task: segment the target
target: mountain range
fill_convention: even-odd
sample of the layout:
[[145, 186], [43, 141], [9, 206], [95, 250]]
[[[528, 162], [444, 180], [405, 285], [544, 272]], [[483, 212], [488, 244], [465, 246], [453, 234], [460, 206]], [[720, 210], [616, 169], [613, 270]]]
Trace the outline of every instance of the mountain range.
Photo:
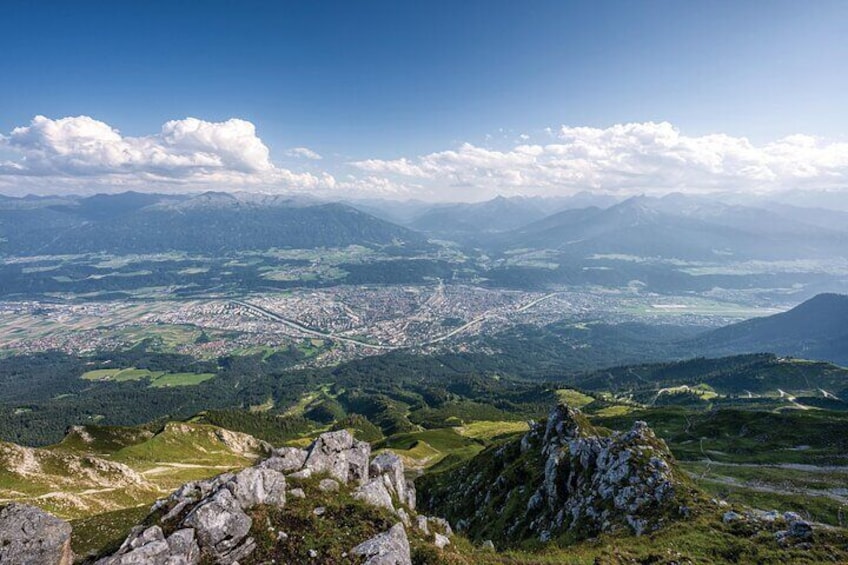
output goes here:
[[848, 366], [848, 295], [826, 293], [818, 295], [788, 311], [770, 316], [752, 319], [713, 330], [690, 341], [685, 345], [689, 350], [715, 356], [743, 352], [769, 352], [806, 359], [824, 360]]
[[0, 250], [11, 255], [37, 255], [105, 252], [118, 254], [181, 251], [192, 253], [210, 254], [277, 247], [289, 248], [344, 247], [350, 245], [382, 246], [407, 243], [420, 244], [426, 240], [420, 234], [377, 218], [346, 205], [335, 203], [319, 203], [275, 197], [213, 193], [189, 196], [167, 196], [133, 193], [99, 195], [80, 199], [46, 200], [7, 199], [0, 204]]

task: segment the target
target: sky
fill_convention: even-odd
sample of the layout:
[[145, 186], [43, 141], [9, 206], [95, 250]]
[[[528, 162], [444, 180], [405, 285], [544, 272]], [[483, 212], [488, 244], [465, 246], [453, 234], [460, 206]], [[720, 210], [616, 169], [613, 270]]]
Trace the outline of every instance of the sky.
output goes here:
[[629, 1], [503, 0], [284, 2], [197, 0], [125, 2], [7, 0], [3, 5], [3, 32], [0, 36], [0, 192], [8, 195], [133, 191], [180, 192], [208, 190], [298, 193], [330, 198], [385, 198], [437, 200], [480, 200], [499, 195], [561, 196], [583, 191], [621, 195], [719, 191], [764, 193], [787, 190], [843, 191], [848, 177], [848, 1]]

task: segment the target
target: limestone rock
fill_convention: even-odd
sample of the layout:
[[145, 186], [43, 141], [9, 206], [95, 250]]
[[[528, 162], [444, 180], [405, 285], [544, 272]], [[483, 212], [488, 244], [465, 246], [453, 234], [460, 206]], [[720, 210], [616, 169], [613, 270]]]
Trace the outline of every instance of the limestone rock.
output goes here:
[[405, 469], [401, 458], [396, 454], [389, 452], [384, 452], [377, 455], [371, 462], [369, 469], [370, 477], [382, 477], [383, 481], [390, 493], [394, 494], [398, 500], [404, 503], [406, 502], [406, 480], [404, 474]]
[[271, 457], [260, 463], [260, 467], [273, 469], [280, 472], [287, 473], [297, 471], [301, 469], [305, 463], [308, 453], [306, 450], [294, 447], [283, 447], [272, 451]]
[[304, 468], [314, 473], [326, 472], [332, 477], [345, 485], [350, 481], [358, 481], [360, 485], [368, 481], [368, 470], [370, 454], [370, 445], [366, 442], [355, 440], [348, 430], [323, 433], [311, 444]]
[[[185, 526], [193, 528], [201, 545], [209, 550], [220, 562], [226, 562], [231, 553], [244, 541], [250, 530], [253, 520], [244, 512], [236, 499], [228, 489], [221, 489], [210, 498], [193, 509], [183, 522]], [[247, 545], [253, 542], [249, 540]]]
[[135, 537], [131, 534], [115, 555], [99, 560], [96, 565], [196, 565], [200, 558], [200, 549], [196, 542], [193, 530], [189, 528], [178, 530], [166, 539], [159, 526], [154, 526], [141, 531], [136, 530]]
[[[428, 497], [422, 501], [425, 509], [446, 516], [478, 543], [492, 537], [491, 525], [495, 520], [504, 523], [502, 543], [522, 542], [533, 537], [545, 541], [567, 531], [585, 537], [620, 531], [629, 531], [638, 535], [653, 531], [674, 519], [682, 519], [691, 514], [688, 510], [690, 491], [674, 466], [673, 457], [664, 442], [643, 422], [636, 422], [630, 430], [608, 434], [597, 430], [580, 411], [562, 404], [552, 409], [546, 423], [537, 425], [521, 438], [485, 451], [469, 464], [449, 472], [438, 480], [423, 477]], [[515, 477], [541, 477], [537, 483], [528, 483]]]
[[307, 479], [311, 477], [313, 473], [312, 469], [308, 468], [304, 468], [299, 471], [286, 475], [290, 478], [300, 480]]
[[322, 479], [319, 483], [318, 487], [320, 491], [325, 492], [335, 492], [339, 490], [340, 485], [336, 480], [332, 479]]
[[71, 525], [33, 506], [13, 503], [0, 509], [0, 563], [8, 563], [18, 565], [72, 565], [73, 555], [70, 545]]
[[408, 539], [403, 525], [399, 522], [386, 532], [364, 542], [353, 549], [351, 553], [366, 557], [365, 565], [412, 565]]
[[354, 498], [360, 500], [377, 507], [381, 507], [393, 511], [394, 507], [391, 496], [384, 483], [381, 478], [376, 478], [357, 488], [353, 494]]
[[448, 537], [438, 533], [434, 533], [434, 544], [440, 549], [442, 549], [448, 545], [450, 545], [450, 541]]
[[226, 483], [226, 487], [231, 491], [243, 510], [249, 509], [261, 504], [279, 507], [283, 507], [285, 503], [286, 483], [284, 475], [280, 472], [271, 469], [251, 467], [241, 471], [230, 481]]

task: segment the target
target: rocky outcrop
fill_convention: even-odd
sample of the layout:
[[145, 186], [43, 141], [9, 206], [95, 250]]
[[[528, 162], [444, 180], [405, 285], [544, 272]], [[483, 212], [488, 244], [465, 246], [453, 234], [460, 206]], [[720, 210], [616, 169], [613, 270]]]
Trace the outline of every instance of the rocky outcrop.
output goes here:
[[411, 509], [415, 509], [416, 496], [414, 483], [405, 478], [405, 471], [403, 463], [399, 456], [390, 452], [385, 452], [376, 456], [372, 461], [370, 465], [369, 472], [371, 477], [380, 478], [388, 491]]
[[20, 565], [72, 565], [73, 555], [70, 544], [71, 534], [71, 525], [35, 507], [22, 504], [11, 504], [0, 509], [0, 563]]
[[386, 532], [364, 542], [353, 549], [352, 553], [367, 558], [363, 565], [412, 565], [409, 543], [405, 529], [402, 523], [397, 523]]
[[200, 558], [200, 550], [195, 538], [195, 532], [192, 528], [179, 529], [166, 538], [162, 530], [158, 525], [145, 529], [137, 528], [127, 539], [116, 554], [98, 562], [101, 565], [193, 565], [198, 563]]
[[310, 446], [303, 468], [312, 474], [327, 473], [333, 478], [344, 484], [354, 480], [364, 485], [368, 480], [368, 472], [371, 449], [369, 443], [353, 439], [352, 435], [346, 430], [324, 433]]
[[[222, 564], [232, 564], [249, 556], [255, 550], [255, 541], [249, 535], [254, 522], [247, 511], [259, 505], [285, 506], [286, 480], [283, 473], [269, 468], [251, 467], [234, 474], [226, 473], [212, 479], [187, 483], [166, 499], [157, 502], [153, 509], [158, 517], [158, 524], [147, 528], [135, 528], [117, 552], [98, 561], [98, 565], [122, 565], [149, 563], [166, 565], [195, 564], [204, 556], [211, 562]], [[167, 538], [164, 531], [172, 532]]]
[[611, 531], [621, 526], [628, 527], [637, 535], [657, 529], [664, 523], [675, 497], [675, 481], [670, 463], [672, 457], [667, 447], [644, 422], [636, 422], [631, 430], [606, 437], [592, 435], [585, 425], [581, 425], [582, 414], [561, 404], [549, 416], [541, 449], [544, 460], [544, 480], [528, 502], [527, 510], [535, 516], [530, 527], [544, 539], [556, 531], [582, 529], [593, 533]]
[[307, 450], [294, 447], [286, 447], [278, 449], [274, 449], [271, 456], [259, 464], [260, 467], [273, 469], [285, 473], [300, 470], [304, 465], [309, 454]]
[[671, 520], [685, 517], [688, 492], [678, 478], [673, 459], [667, 447], [644, 422], [637, 422], [629, 431], [611, 433], [595, 429], [580, 412], [560, 404], [550, 413], [545, 425], [537, 424], [520, 439], [488, 450], [463, 467], [440, 477], [427, 477], [422, 482], [426, 510], [449, 517], [452, 523], [478, 541], [489, 539], [508, 545], [533, 537], [546, 541], [568, 531], [571, 537], [584, 538], [603, 532], [629, 531], [637, 535], [654, 530]]
[[[226, 473], [211, 479], [186, 483], [169, 497], [156, 503], [145, 527], [136, 527], [117, 552], [98, 561], [98, 565], [125, 565], [147, 563], [158, 565], [196, 564], [202, 561], [225, 565], [250, 562], [257, 546], [257, 532], [251, 510], [259, 506], [285, 508], [287, 495], [293, 498], [307, 498], [302, 487], [287, 490], [288, 482], [308, 479], [314, 475], [324, 475], [313, 488], [324, 493], [344, 492], [367, 504], [393, 512], [402, 521], [388, 531], [354, 548], [352, 553], [363, 556], [371, 565], [411, 563], [409, 544], [404, 524], [412, 524], [409, 512], [415, 508], [415, 488], [406, 478], [402, 460], [394, 454], [383, 453], [370, 460], [370, 444], [355, 440], [349, 432], [343, 430], [322, 434], [307, 449], [285, 448], [272, 450], [270, 458], [237, 473]], [[445, 521], [417, 516], [418, 522], [442, 529], [442, 533], [433, 532], [430, 542], [445, 548], [450, 530]], [[313, 511], [314, 516], [324, 516], [325, 508], [316, 506]], [[271, 527], [263, 522], [261, 528]]]

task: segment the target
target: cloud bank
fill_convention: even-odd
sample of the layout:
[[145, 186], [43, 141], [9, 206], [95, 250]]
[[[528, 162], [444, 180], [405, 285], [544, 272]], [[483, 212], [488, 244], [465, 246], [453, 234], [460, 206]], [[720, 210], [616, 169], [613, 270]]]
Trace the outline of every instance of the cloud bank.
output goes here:
[[[564, 126], [541, 135], [534, 144], [534, 137], [523, 133], [511, 146], [498, 148], [465, 143], [456, 148], [415, 157], [373, 158], [346, 163], [334, 162], [305, 147], [293, 147], [284, 154], [310, 164], [308, 170], [299, 172], [274, 165], [269, 150], [251, 122], [235, 118], [215, 123], [192, 118], [169, 121], [155, 135], [129, 137], [107, 124], [87, 116], [52, 119], [37, 115], [29, 125], [18, 127], [0, 138], [0, 193], [144, 190], [157, 191], [206, 190], [302, 191], [333, 197], [377, 196], [442, 200], [475, 200], [498, 195], [566, 195], [585, 190], [614, 194], [731, 191], [747, 193], [792, 189], [843, 190], [848, 184], [848, 143], [798, 134], [757, 146], [745, 138], [719, 134], [689, 137], [667, 122], [628, 123], [602, 128]], [[327, 170], [315, 172], [318, 165]]]
[[613, 194], [728, 191], [759, 192], [798, 188], [828, 190], [845, 188], [848, 177], [848, 143], [828, 141], [805, 135], [795, 135], [757, 147], [745, 138], [719, 134], [691, 137], [684, 135], [669, 123], [646, 122], [615, 125], [608, 128], [573, 127], [563, 126], [544, 144], [519, 144], [505, 150], [497, 150], [465, 143], [457, 149], [433, 153], [413, 159], [403, 158], [388, 160], [373, 159], [354, 162], [355, 167], [368, 173], [424, 181], [431, 185], [463, 187], [470, 191], [509, 194], [567, 194], [582, 190], [591, 190]]

